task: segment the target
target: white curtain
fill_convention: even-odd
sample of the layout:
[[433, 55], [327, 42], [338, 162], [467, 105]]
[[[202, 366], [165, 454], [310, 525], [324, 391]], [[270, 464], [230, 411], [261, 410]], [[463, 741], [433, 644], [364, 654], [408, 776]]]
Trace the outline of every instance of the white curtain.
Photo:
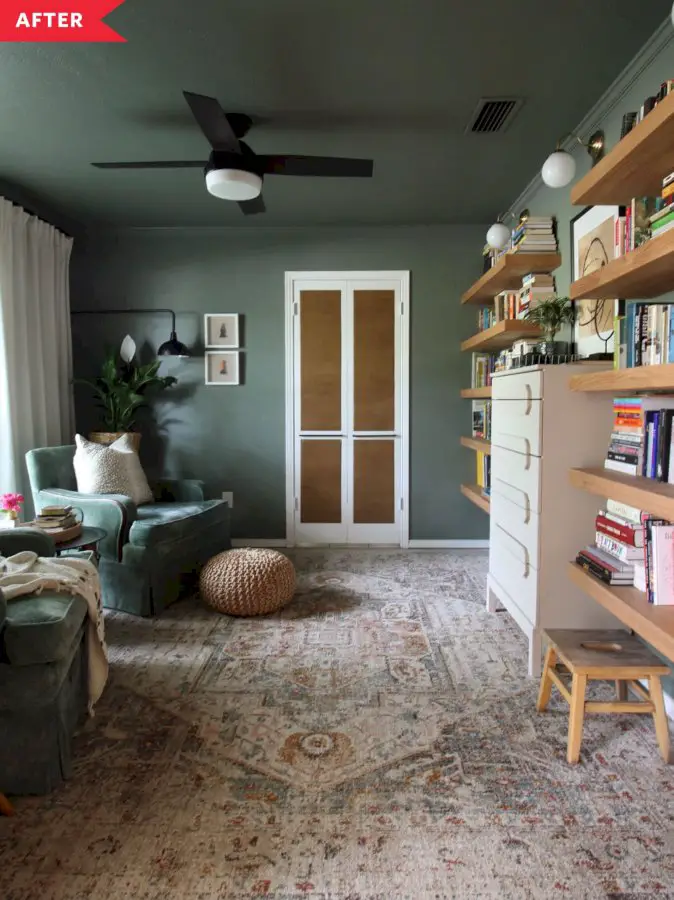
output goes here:
[[73, 435], [72, 360], [69, 296], [69, 262], [73, 240], [0, 196], [0, 493], [18, 491], [29, 497], [24, 456], [29, 449], [71, 443]]

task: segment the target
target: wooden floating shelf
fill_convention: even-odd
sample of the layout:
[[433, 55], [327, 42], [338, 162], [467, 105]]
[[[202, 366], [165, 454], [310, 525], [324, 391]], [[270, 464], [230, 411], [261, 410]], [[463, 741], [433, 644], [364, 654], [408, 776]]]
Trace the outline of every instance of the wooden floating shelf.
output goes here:
[[674, 659], [674, 606], [657, 606], [649, 604], [644, 593], [632, 587], [614, 587], [606, 584], [588, 573], [576, 563], [569, 563], [569, 578], [588, 595], [614, 615], [629, 628], [633, 630], [671, 660]]
[[632, 252], [611, 261], [605, 266], [572, 283], [570, 289], [570, 300], [590, 299], [647, 299], [660, 296], [674, 288], [674, 229], [661, 236], [652, 238], [646, 243]]
[[498, 323], [490, 328], [480, 332], [461, 343], [461, 351], [493, 351], [500, 350], [510, 347], [514, 341], [520, 339], [541, 337], [542, 331], [537, 325], [522, 319], [508, 319]]
[[490, 303], [497, 294], [503, 291], [515, 288], [521, 288], [521, 280], [523, 276], [532, 273], [544, 273], [549, 274], [561, 265], [561, 255], [557, 253], [531, 253], [514, 252], [506, 254], [462, 295], [461, 304], [483, 304]]
[[461, 445], [467, 448], [490, 455], [491, 453], [491, 442], [485, 439], [477, 437], [461, 437], [460, 440]]
[[482, 495], [482, 490], [479, 485], [470, 485], [462, 484], [460, 488], [462, 494], [482, 510], [488, 514], [490, 511], [490, 503], [489, 498]]
[[571, 391], [582, 392], [605, 392], [617, 394], [628, 394], [644, 391], [674, 391], [674, 364], [662, 364], [664, 365], [644, 366], [616, 370], [612, 369], [599, 372], [578, 375], [571, 378], [569, 383]]
[[488, 386], [465, 389], [462, 389], [460, 393], [461, 397], [465, 399], [490, 399], [492, 395], [492, 385]]
[[661, 102], [572, 188], [570, 201], [575, 205], [627, 204], [635, 197], [660, 195], [662, 188], [662, 179], [674, 170], [674, 96], [670, 95]]
[[592, 494], [622, 502], [641, 510], [644, 510], [669, 521], [674, 520], [674, 486], [639, 476], [633, 476], [601, 468], [574, 468], [569, 471], [570, 483], [576, 487]]

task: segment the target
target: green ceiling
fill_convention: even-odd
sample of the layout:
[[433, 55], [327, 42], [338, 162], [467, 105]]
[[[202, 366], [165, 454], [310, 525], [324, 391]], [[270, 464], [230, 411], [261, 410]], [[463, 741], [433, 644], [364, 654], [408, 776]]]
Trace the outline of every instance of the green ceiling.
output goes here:
[[[131, 225], [279, 225], [486, 222], [513, 199], [531, 178], [559, 135], [573, 128], [668, 14], [672, 0], [518, 0], [514, 3], [471, 0], [128, 0], [106, 20], [127, 38], [127, 44], [4, 44], [0, 52], [0, 177], [79, 222]], [[236, 206], [208, 196], [199, 170], [116, 172], [95, 170], [88, 163], [108, 160], [206, 158], [209, 150], [183, 102], [182, 89], [218, 96], [227, 111], [243, 111], [261, 118], [247, 138], [256, 151], [373, 157], [376, 176], [370, 181], [268, 177], [264, 184], [267, 215], [244, 219]], [[463, 132], [480, 96], [521, 96], [526, 103], [503, 135], [467, 135]]]

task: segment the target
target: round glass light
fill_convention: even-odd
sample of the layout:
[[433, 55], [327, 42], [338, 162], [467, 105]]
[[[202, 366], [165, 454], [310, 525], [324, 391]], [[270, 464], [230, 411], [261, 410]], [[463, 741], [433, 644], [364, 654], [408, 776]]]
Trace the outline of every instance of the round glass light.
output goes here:
[[235, 201], [244, 201], [251, 200], [259, 196], [262, 186], [262, 178], [254, 173], [237, 169], [212, 169], [206, 173], [206, 186], [209, 193], [218, 198]]
[[574, 157], [567, 152], [558, 150], [552, 153], [546, 160], [542, 168], [541, 174], [543, 180], [546, 185], [552, 188], [561, 188], [570, 184], [574, 177], [576, 172], [576, 163]]
[[511, 239], [511, 233], [509, 228], [501, 222], [495, 222], [489, 229], [486, 236], [487, 243], [491, 248], [499, 250], [504, 249]]

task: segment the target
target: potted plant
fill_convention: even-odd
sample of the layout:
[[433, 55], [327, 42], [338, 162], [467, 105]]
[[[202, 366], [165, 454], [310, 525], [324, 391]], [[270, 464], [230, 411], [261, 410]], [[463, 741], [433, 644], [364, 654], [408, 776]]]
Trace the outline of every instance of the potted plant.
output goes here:
[[564, 325], [573, 325], [575, 318], [575, 309], [568, 297], [552, 297], [541, 301], [525, 313], [525, 318], [540, 327], [544, 334], [544, 340], [540, 341], [537, 346], [538, 352], [545, 355], [565, 354], [569, 352], [569, 342], [561, 342], [555, 340], [557, 334]]
[[[148, 405], [146, 400], [149, 395], [158, 393], [175, 384], [178, 380], [172, 376], [159, 376], [158, 372], [160, 364], [159, 360], [142, 365], [137, 363], [134, 358], [135, 346], [128, 337], [122, 346], [122, 353], [111, 352], [105, 357], [100, 376], [94, 381], [76, 379], [80, 383], [85, 384], [92, 389], [97, 406], [102, 410], [101, 424], [104, 430], [89, 433], [89, 439], [96, 443], [109, 444], [124, 434], [130, 433], [136, 450], [138, 450], [141, 435], [133, 430], [136, 414], [139, 409]], [[124, 349], [129, 344], [134, 348], [130, 355]]]

